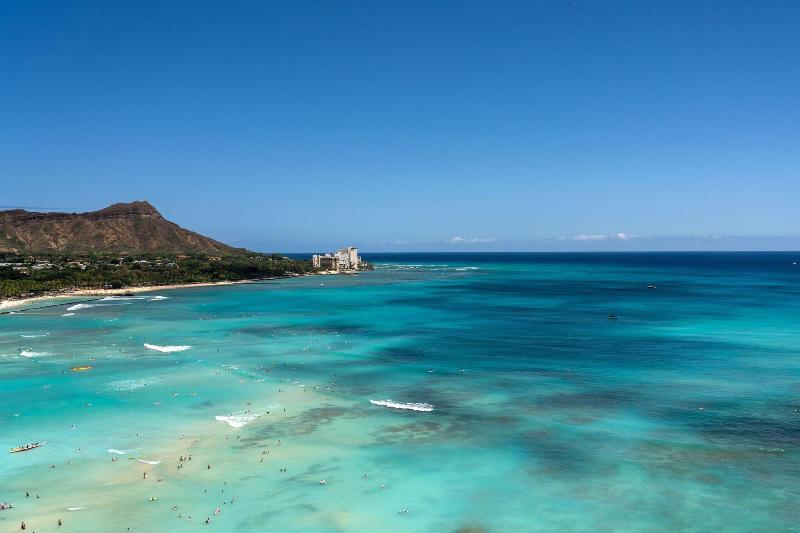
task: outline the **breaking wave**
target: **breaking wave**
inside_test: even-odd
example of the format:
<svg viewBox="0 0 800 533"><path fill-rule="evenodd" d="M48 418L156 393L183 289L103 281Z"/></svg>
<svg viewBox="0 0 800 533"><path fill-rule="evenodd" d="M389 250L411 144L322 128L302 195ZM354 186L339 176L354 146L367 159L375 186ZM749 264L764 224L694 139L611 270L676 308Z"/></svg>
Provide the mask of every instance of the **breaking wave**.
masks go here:
<svg viewBox="0 0 800 533"><path fill-rule="evenodd" d="M157 377L151 378L131 379L114 381L107 384L107 389L121 391L128 391L137 389L156 383L160 379Z"/></svg>
<svg viewBox="0 0 800 533"><path fill-rule="evenodd" d="M145 343L143 346L147 349L157 351L164 353L178 352L187 350L191 348L191 346L185 345L166 346L162 346L151 344Z"/></svg>
<svg viewBox="0 0 800 533"><path fill-rule="evenodd" d="M20 352L21 356L30 358L48 355L47 353L43 352L38 352L26 350L24 350Z"/></svg>
<svg viewBox="0 0 800 533"><path fill-rule="evenodd" d="M429 412L434 410L434 406L426 403L402 403L389 400L370 400L370 403L377 405L395 409L416 411L423 412Z"/></svg>
<svg viewBox="0 0 800 533"><path fill-rule="evenodd" d="M230 426L236 428L240 428L256 419L259 416L254 414L248 413L238 415L220 416L215 416L215 419L226 423Z"/></svg>
<svg viewBox="0 0 800 533"><path fill-rule="evenodd" d="M108 453L120 455L125 455L128 453L122 450L119 450L111 448L112 449L108 449Z"/></svg>

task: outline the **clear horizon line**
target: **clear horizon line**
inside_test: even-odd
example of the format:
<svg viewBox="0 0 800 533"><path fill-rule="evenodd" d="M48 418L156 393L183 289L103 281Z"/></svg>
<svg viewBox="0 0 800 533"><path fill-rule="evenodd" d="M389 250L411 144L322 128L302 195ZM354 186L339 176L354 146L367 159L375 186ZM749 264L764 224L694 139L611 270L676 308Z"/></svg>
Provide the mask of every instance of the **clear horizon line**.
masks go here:
<svg viewBox="0 0 800 533"><path fill-rule="evenodd" d="M659 254L682 253L800 253L800 250L793 250L789 249L783 250L733 249L727 250L708 250L676 249L674 250L565 250L489 251L464 250L462 251L444 250L409 250L405 251L389 250L381 250L361 251L358 253L369 254L462 254L527 254L531 253L554 254L627 254L638 253ZM276 252L296 255L299 254L314 254L319 252L304 252Z"/></svg>

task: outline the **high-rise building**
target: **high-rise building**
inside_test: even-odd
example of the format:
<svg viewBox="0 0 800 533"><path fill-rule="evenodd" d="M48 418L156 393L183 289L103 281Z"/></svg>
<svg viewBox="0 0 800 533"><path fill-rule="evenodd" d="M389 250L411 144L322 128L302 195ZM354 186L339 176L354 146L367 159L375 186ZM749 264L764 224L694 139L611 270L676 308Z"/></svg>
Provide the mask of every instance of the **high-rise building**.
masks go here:
<svg viewBox="0 0 800 533"><path fill-rule="evenodd" d="M318 254L312 255L312 267L328 270L350 271L359 269L361 263L361 259L358 255L358 250L354 247L348 247L337 250L335 253Z"/></svg>

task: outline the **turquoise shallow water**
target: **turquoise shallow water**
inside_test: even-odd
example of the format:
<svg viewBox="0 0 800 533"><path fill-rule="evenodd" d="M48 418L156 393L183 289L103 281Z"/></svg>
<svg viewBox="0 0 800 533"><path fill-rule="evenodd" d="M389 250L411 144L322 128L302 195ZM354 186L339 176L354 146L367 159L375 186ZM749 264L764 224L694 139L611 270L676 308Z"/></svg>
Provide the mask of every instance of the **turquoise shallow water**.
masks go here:
<svg viewBox="0 0 800 533"><path fill-rule="evenodd" d="M0 500L14 504L14 510L0 511L0 531L18 531L21 520L33 531L258 531L791 531L800 528L800 268L791 254L450 254L373 256L377 271L351 276L304 277L261 284L165 291L130 299L101 300L70 310L71 304L0 317L0 447L45 439L45 447L21 454L4 454L0 463ZM371 404L370 400L430 404L432 411L406 410ZM168 353L146 348L144 344L191 347ZM83 363L94 367L79 374L68 369Z"/></svg>

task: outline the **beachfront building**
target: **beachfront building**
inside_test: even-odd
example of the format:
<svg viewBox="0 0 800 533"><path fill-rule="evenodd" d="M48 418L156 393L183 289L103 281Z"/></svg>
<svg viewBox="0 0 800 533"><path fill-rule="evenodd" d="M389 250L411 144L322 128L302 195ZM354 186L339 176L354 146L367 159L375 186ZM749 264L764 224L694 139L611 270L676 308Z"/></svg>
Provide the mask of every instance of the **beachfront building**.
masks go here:
<svg viewBox="0 0 800 533"><path fill-rule="evenodd" d="M362 262L358 254L357 248L353 247L338 249L335 253L318 254L312 255L312 267L325 270L346 271L351 271L358 270Z"/></svg>
<svg viewBox="0 0 800 533"><path fill-rule="evenodd" d="M337 257L329 253L322 255L312 255L312 266L315 268L320 268L324 270L338 270L338 264Z"/></svg>

